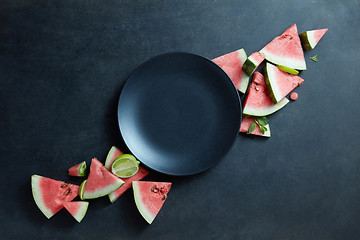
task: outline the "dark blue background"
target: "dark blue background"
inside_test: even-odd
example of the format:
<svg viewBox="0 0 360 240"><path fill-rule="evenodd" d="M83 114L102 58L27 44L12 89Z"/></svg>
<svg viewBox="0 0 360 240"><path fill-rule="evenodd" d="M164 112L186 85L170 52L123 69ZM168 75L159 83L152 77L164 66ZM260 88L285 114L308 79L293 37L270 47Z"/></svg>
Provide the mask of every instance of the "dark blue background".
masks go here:
<svg viewBox="0 0 360 240"><path fill-rule="evenodd" d="M1 0L0 5L0 166L1 172L0 235L7 239L273 239L360 239L360 134L358 129L360 116L360 66L359 1L310 0L288 1L191 0L177 1L114 0L96 1L91 0L61 1ZM296 90L300 98L269 118L273 135L269 140L243 135L238 136L231 150L219 164L204 173L188 177L171 177L151 172L146 180L173 181L173 187L161 212L150 227L139 215L130 190L112 205L106 197L91 201L88 213L79 225L66 211L61 211L49 220L38 209L31 196L30 175L38 174L79 184L81 179L67 177L67 168L86 159L88 165L93 156L103 161L112 144L124 148L117 126L116 107L121 88L129 75L139 64L158 54L175 51L189 52L212 58L243 47L249 55L259 49L296 22L299 32L325 27L329 30L316 48L305 54L308 70L301 73L306 82ZM319 59L316 63L308 59L316 53Z"/></svg>

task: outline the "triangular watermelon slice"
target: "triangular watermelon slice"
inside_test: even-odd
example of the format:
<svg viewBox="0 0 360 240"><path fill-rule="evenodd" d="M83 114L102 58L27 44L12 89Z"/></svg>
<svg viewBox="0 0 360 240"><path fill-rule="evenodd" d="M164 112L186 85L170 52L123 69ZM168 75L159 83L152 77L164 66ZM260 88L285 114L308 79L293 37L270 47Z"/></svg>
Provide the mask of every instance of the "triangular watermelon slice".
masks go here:
<svg viewBox="0 0 360 240"><path fill-rule="evenodd" d="M290 74L281 70L276 66L273 65L267 62L265 68L264 72L265 76L265 81L269 91L271 98L274 103L276 103L280 101L295 88L303 83L304 81L302 78L296 75Z"/></svg>
<svg viewBox="0 0 360 240"><path fill-rule="evenodd" d="M251 124L255 121L256 118L252 117L248 117L244 116L243 117L241 121L240 133L241 132L247 133L249 129ZM270 129L269 124L265 125L266 129L267 129L264 133L264 135L261 131L257 123L255 129L249 134L255 135L267 137L269 137L271 136L271 132Z"/></svg>
<svg viewBox="0 0 360 240"><path fill-rule="evenodd" d="M255 71L258 66L262 63L265 58L265 55L261 53L257 52L256 52L252 54L246 59L246 60L242 67L242 70L249 76Z"/></svg>
<svg viewBox="0 0 360 240"><path fill-rule="evenodd" d="M63 203L72 201L78 194L79 186L71 184L66 183L62 181L55 180L45 177L37 175L32 175L31 180L33 198L34 198L35 202L39 208L48 219L52 217L56 213L63 208Z"/></svg>
<svg viewBox="0 0 360 240"><path fill-rule="evenodd" d="M72 202L67 202L63 203L63 205L72 216L80 223L81 221L84 217L87 211L89 203L85 201L74 201Z"/></svg>
<svg viewBox="0 0 360 240"><path fill-rule="evenodd" d="M120 187L124 182L119 178L106 169L96 158L93 158L90 167L90 172L87 180L84 187L83 199L91 199L101 197L106 195L114 191Z"/></svg>
<svg viewBox="0 0 360 240"><path fill-rule="evenodd" d="M133 187L134 197L136 205L139 211L146 221L150 224L152 223L154 219L157 215L162 207L167 197L167 195L171 187L171 183L167 182L158 182L136 181L132 182Z"/></svg>
<svg viewBox="0 0 360 240"><path fill-rule="evenodd" d="M306 70L306 64L302 47L296 24L294 24L289 28L282 34L274 39L262 49L259 52L264 54L266 59L271 62L278 65L282 65L291 68L301 70Z"/></svg>
<svg viewBox="0 0 360 240"><path fill-rule="evenodd" d="M145 169L140 166L138 171L134 176L127 178L123 178L124 184L118 189L113 192L109 193L109 198L112 203L116 201L122 194L132 186L132 182L134 181L138 181L147 176L149 172Z"/></svg>
<svg viewBox="0 0 360 240"><path fill-rule="evenodd" d="M249 76L245 74L242 70L242 67L247 57L246 53L244 49L241 49L234 51L216 58L212 60L214 62L224 70L231 79L233 82L235 86L240 92L245 93L248 85L249 80Z"/></svg>
<svg viewBox="0 0 360 240"><path fill-rule="evenodd" d="M274 104L270 96L265 83L264 77L260 72L255 71L253 75L253 80L249 87L248 93L244 102L243 113L244 115L253 116L266 116L271 114L277 111L286 105L289 101L286 97L278 103Z"/></svg>
<svg viewBox="0 0 360 240"><path fill-rule="evenodd" d="M68 169L68 174L71 176L77 176L81 177L85 176L86 172L86 162L84 161L80 163L75 165Z"/></svg>
<svg viewBox="0 0 360 240"><path fill-rule="evenodd" d="M307 31L299 34L301 41L303 47L305 51L311 50L314 49L317 44L323 36L327 31L328 29L326 28L324 29L322 29Z"/></svg>

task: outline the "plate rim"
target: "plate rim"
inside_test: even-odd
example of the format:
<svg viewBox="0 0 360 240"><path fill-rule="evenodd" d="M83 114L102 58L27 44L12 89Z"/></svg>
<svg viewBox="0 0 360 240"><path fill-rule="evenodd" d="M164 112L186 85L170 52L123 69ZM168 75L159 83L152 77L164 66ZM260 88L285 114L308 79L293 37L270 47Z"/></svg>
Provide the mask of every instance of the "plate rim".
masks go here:
<svg viewBox="0 0 360 240"><path fill-rule="evenodd" d="M172 176L189 176L201 173L213 167L221 161L229 152L234 144L236 139L239 134L240 129L243 116L242 115L242 105L240 96L238 91L235 85L227 73L217 64L210 59L201 55L193 53L182 51L175 51L171 52L167 52L156 55L149 58L137 66L130 74L125 81L122 88L118 98L117 111L117 119L119 131L122 139L124 143L127 148L143 165L152 170L165 175ZM187 173L178 173L161 170L152 167L145 163L140 159L136 155L130 147L128 143L124 137L122 132L121 127L119 116L120 116L119 111L122 94L132 76L134 75L146 64L153 61L154 59L163 57L169 55L180 55L178 54L185 55L189 55L194 57L198 57L210 62L216 66L226 75L228 80L231 84L236 94L237 98L237 102L239 106L239 121L236 133L231 141L231 143L223 154L211 164L210 163L207 167L200 170L194 171Z"/></svg>

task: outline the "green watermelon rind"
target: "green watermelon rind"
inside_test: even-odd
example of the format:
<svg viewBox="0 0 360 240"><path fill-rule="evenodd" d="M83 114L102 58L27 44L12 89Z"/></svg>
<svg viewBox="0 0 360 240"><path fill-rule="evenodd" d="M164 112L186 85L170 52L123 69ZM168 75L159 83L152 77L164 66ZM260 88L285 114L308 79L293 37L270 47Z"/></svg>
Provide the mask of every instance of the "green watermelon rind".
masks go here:
<svg viewBox="0 0 360 240"><path fill-rule="evenodd" d="M155 218L155 216L149 212L147 208L142 203L141 197L141 193L139 191L138 183L137 181L133 181L132 184L133 191L135 203L140 213L146 221L150 224L152 223Z"/></svg>
<svg viewBox="0 0 360 240"><path fill-rule="evenodd" d="M83 161L79 166L79 176L82 177L86 175L86 161Z"/></svg>
<svg viewBox="0 0 360 240"><path fill-rule="evenodd" d="M313 48L310 43L308 37L307 32L302 32L304 33L300 33L299 35L303 48L305 51L312 50Z"/></svg>
<svg viewBox="0 0 360 240"><path fill-rule="evenodd" d="M243 110L243 114L246 116L253 116L258 117L267 116L281 109L288 103L289 103L289 101L286 97L281 100L281 101L274 105L270 107L262 109L245 106Z"/></svg>
<svg viewBox="0 0 360 240"><path fill-rule="evenodd" d="M245 94L246 91L249 83L249 76L247 74L243 74L241 80L239 84L238 89L241 93ZM242 48L243 49L239 49L237 52L241 61L246 62L247 56L247 55L244 49Z"/></svg>
<svg viewBox="0 0 360 240"><path fill-rule="evenodd" d="M247 58L242 67L242 69L244 72L245 73L249 76L254 72L257 67L257 65L248 58Z"/></svg>
<svg viewBox="0 0 360 240"><path fill-rule="evenodd" d="M277 103L279 99L277 97L278 94L277 93L273 87L272 86L273 83L272 82L270 77L269 76L268 64L270 63L266 63L265 67L264 68L264 76L266 85L268 90L269 90L269 94L272 100L275 104Z"/></svg>
<svg viewBox="0 0 360 240"><path fill-rule="evenodd" d="M32 193L36 204L43 214L49 219L54 215L51 211L49 211L45 205L43 203L42 195L37 186L39 186L39 181L40 181L42 177L38 175L35 174L31 176Z"/></svg>

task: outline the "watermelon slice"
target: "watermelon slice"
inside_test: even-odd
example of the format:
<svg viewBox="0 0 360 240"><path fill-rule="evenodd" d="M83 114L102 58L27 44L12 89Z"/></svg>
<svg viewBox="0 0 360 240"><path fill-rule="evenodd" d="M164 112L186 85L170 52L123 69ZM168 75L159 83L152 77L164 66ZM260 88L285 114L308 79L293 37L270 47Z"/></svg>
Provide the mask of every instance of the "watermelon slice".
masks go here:
<svg viewBox="0 0 360 240"><path fill-rule="evenodd" d="M120 187L124 183L121 179L114 175L109 171L95 158L93 158L90 167L90 172L87 180L84 187L83 199L91 199L101 197L106 195L114 191Z"/></svg>
<svg viewBox="0 0 360 240"><path fill-rule="evenodd" d="M265 58L265 55L261 53L257 52L256 52L252 54L246 59L246 60L242 67L242 70L249 76L255 71L258 66L262 63Z"/></svg>
<svg viewBox="0 0 360 240"><path fill-rule="evenodd" d="M255 121L256 118L252 117L246 117L245 115L242 119L241 123L240 132L242 132L247 133L249 129L251 124ZM270 137L271 135L269 124L265 125L266 129L267 129L264 133L264 135L261 131L258 125L256 123L256 128L250 134L267 137Z"/></svg>
<svg viewBox="0 0 360 240"><path fill-rule="evenodd" d="M68 174L71 176L78 176L82 177L85 176L86 170L86 162L84 161L81 163L77 164L74 166L68 169Z"/></svg>
<svg viewBox="0 0 360 240"><path fill-rule="evenodd" d="M89 203L85 201L74 201L72 202L67 202L63 203L63 205L72 216L80 223L81 221L84 217L87 211Z"/></svg>
<svg viewBox="0 0 360 240"><path fill-rule="evenodd" d="M277 111L285 106L289 101L287 98L285 98L276 104L274 104L268 92L264 78L262 74L256 71L253 75L253 80L249 87L248 93L244 102L243 113L244 115L253 116L266 116L271 114Z"/></svg>
<svg viewBox="0 0 360 240"><path fill-rule="evenodd" d="M139 211L146 221L151 224L156 216L159 212L163 205L167 197L167 195L171 187L171 183L167 182L156 182L136 181L132 182L133 187L134 197L136 205Z"/></svg>
<svg viewBox="0 0 360 240"><path fill-rule="evenodd" d="M114 160L119 156L125 154L122 151L115 146L112 146L108 153L107 157L106 158L104 166L110 171L111 171L111 166Z"/></svg>
<svg viewBox="0 0 360 240"><path fill-rule="evenodd" d="M116 201L122 194L132 186L132 182L140 180L150 173L145 169L139 166L139 170L138 171L134 176L127 178L122 179L124 182L124 184L118 189L113 192L108 194L109 198L112 203Z"/></svg>
<svg viewBox="0 0 360 240"><path fill-rule="evenodd" d="M291 68L301 70L306 70L306 64L302 47L296 24L294 24L289 28L282 34L274 39L262 49L259 52L264 54L266 59L271 62L278 65L282 65Z"/></svg>
<svg viewBox="0 0 360 240"><path fill-rule="evenodd" d="M223 55L212 60L214 62L222 68L232 80L235 86L240 92L245 93L248 85L249 80L249 76L246 75L242 70L243 63L244 63L247 58L247 57L246 53L244 49L240 49L224 55Z"/></svg>
<svg viewBox="0 0 360 240"><path fill-rule="evenodd" d="M303 47L305 51L314 49L317 44L323 36L327 31L328 29L327 28L323 29L322 29L307 31L299 34L301 41Z"/></svg>
<svg viewBox="0 0 360 240"><path fill-rule="evenodd" d="M38 207L42 212L49 220L52 216L56 213L63 208L63 203L72 201L78 194L79 186L71 184L66 183L62 181L55 180L45 177L37 175L32 175L31 179L32 191L33 197Z"/></svg>
<svg viewBox="0 0 360 240"><path fill-rule="evenodd" d="M281 70L277 67L269 63L267 63L265 67L264 74L265 72L265 81L270 93L271 98L274 103L276 103L280 101L295 88L303 83L304 80L300 77L296 75L290 74Z"/></svg>

